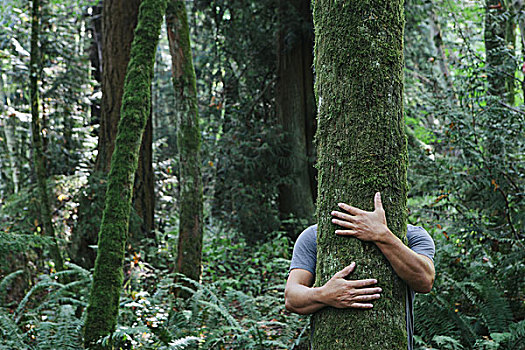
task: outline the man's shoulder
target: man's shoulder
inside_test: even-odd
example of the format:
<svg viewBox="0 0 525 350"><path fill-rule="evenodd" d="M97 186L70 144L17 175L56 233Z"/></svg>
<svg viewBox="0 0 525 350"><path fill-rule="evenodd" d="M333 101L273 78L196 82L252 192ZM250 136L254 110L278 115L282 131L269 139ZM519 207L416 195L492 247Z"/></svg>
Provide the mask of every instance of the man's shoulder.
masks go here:
<svg viewBox="0 0 525 350"><path fill-rule="evenodd" d="M317 224L310 226L303 231L299 236L297 240L298 244L300 242L304 244L316 244L317 230Z"/></svg>
<svg viewBox="0 0 525 350"><path fill-rule="evenodd" d="M415 252L426 256L433 260L435 252L435 245L433 240L429 233L423 228L419 226L407 225L407 234L408 246Z"/></svg>
<svg viewBox="0 0 525 350"><path fill-rule="evenodd" d="M409 240L412 238L426 238L431 239L430 235L428 233L424 228L420 226L416 226L409 224L407 226L407 239Z"/></svg>

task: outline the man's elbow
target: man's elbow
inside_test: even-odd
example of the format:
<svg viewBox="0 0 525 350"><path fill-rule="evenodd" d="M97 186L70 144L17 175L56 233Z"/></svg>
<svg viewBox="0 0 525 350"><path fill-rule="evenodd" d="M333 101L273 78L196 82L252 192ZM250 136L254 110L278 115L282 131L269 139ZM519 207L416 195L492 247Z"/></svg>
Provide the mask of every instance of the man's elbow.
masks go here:
<svg viewBox="0 0 525 350"><path fill-rule="evenodd" d="M298 314L308 314L301 309L302 308L297 308L293 303L293 298L291 298L288 292L288 290L285 290L285 308L290 312Z"/></svg>
<svg viewBox="0 0 525 350"><path fill-rule="evenodd" d="M434 276L427 276L426 278L421 280L418 284L416 288L413 288L415 292L422 294L426 294L430 292L432 289L434 282Z"/></svg>
<svg viewBox="0 0 525 350"><path fill-rule="evenodd" d="M287 311L288 309L288 311L293 313L297 313L296 309L294 307L288 298L285 297L285 307Z"/></svg>

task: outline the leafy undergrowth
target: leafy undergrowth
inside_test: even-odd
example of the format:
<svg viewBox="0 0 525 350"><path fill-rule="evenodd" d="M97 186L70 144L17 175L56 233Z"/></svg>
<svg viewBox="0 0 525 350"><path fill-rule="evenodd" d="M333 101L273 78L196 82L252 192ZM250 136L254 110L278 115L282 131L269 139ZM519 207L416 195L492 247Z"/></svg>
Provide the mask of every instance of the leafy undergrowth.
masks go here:
<svg viewBox="0 0 525 350"><path fill-rule="evenodd" d="M106 342L111 341L117 349L292 349L304 342L308 321L305 317L288 313L284 308L284 287L289 264L290 244L286 237L276 232L267 242L256 247L250 246L237 234L219 231L208 230L204 243L202 283L179 278L182 284L174 283L175 275L170 273L168 261L175 255L171 246L175 241L176 232L168 233L159 238L157 245L146 244L127 258L125 270L126 279L121 297L119 323L115 333L101 341ZM8 304L1 300L0 317L0 349L82 349L82 331L91 280L90 272L70 263L68 270L60 273L41 275L38 281L20 302ZM1 280L0 290L4 290L22 272L15 272ZM191 295L187 300L174 297L173 290L184 289Z"/></svg>

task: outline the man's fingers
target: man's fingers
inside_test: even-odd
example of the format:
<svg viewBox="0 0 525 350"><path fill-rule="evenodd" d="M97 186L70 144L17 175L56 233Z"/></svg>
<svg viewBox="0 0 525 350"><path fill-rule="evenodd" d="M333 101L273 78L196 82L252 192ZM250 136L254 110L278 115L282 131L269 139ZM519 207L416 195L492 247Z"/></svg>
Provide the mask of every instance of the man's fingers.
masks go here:
<svg viewBox="0 0 525 350"><path fill-rule="evenodd" d="M359 295L368 295L377 294L382 292L382 290L380 287L377 287L373 288L365 288L355 289L355 293Z"/></svg>
<svg viewBox="0 0 525 350"><path fill-rule="evenodd" d="M331 214L333 216L346 221L350 221L350 222L354 220L354 216L344 213L337 211L332 211Z"/></svg>
<svg viewBox="0 0 525 350"><path fill-rule="evenodd" d="M371 295L364 295L355 297L354 300L357 302L364 302L376 300L380 298L380 294L373 294Z"/></svg>
<svg viewBox="0 0 525 350"><path fill-rule="evenodd" d="M357 233L353 230L337 230L334 232L338 235L345 236L353 236Z"/></svg>
<svg viewBox="0 0 525 350"><path fill-rule="evenodd" d="M349 213L354 215L358 215L363 213L365 212L357 208L351 206L345 203L338 203L338 206Z"/></svg>
<svg viewBox="0 0 525 350"><path fill-rule="evenodd" d="M368 309L373 308L373 304L367 303L354 303L350 305L351 308L364 309Z"/></svg>
<svg viewBox="0 0 525 350"><path fill-rule="evenodd" d="M375 279L367 279L363 280L356 280L348 281L354 289L355 288L360 288L372 285L377 283L377 280Z"/></svg>
<svg viewBox="0 0 525 350"><path fill-rule="evenodd" d="M374 201L375 209L383 209L381 196L380 192L378 192L375 194Z"/></svg>
<svg viewBox="0 0 525 350"><path fill-rule="evenodd" d="M345 221L337 219L332 219L332 223L336 224L337 225L341 226L345 228L353 228L353 224L347 221Z"/></svg>
<svg viewBox="0 0 525 350"><path fill-rule="evenodd" d="M346 267L335 274L334 277L339 278L344 278L350 274L355 268L355 262L352 262L350 265L346 266Z"/></svg>

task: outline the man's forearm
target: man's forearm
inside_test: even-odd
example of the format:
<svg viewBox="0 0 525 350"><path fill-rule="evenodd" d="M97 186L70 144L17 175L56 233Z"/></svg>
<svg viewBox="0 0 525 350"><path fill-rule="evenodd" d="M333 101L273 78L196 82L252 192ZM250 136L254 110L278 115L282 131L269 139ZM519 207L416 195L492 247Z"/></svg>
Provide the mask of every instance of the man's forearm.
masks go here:
<svg viewBox="0 0 525 350"><path fill-rule="evenodd" d="M404 280L414 291L421 293L427 293L431 290L434 280L435 271L432 262L428 258L416 253L409 248L387 228L386 231L381 235L381 239L375 242L378 247L389 261L393 268L400 278Z"/></svg>
<svg viewBox="0 0 525 350"><path fill-rule="evenodd" d="M285 290L285 305L287 310L300 314L311 314L327 306L321 301L322 297L320 288L309 287L302 285L297 284L292 287Z"/></svg>

